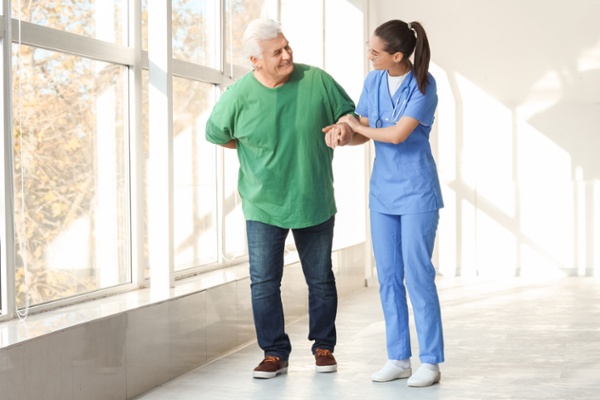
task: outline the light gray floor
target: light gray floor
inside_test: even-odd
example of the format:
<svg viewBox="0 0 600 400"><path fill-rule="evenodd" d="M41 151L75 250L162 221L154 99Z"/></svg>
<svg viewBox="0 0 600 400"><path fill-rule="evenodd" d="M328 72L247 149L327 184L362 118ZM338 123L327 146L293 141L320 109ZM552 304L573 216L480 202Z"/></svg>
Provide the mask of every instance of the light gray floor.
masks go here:
<svg viewBox="0 0 600 400"><path fill-rule="evenodd" d="M232 399L416 399L458 400L481 399L565 399L600 399L600 280L596 278L564 278L544 281L519 278L507 280L474 280L439 278L438 282L445 332L446 362L441 365L442 379L440 383L428 388L408 388L405 380L382 383L371 382L370 374L378 370L385 361L384 326L377 287L366 288L340 301L337 323L338 343L335 353L339 366L338 373L316 374L307 336L307 320L303 319L287 327L293 347L288 374L267 380L252 379L251 371L262 358L262 353L255 343L173 380L138 398L143 400ZM418 354L418 347L413 327L413 354ZM419 366L418 357L413 356L413 369Z"/></svg>

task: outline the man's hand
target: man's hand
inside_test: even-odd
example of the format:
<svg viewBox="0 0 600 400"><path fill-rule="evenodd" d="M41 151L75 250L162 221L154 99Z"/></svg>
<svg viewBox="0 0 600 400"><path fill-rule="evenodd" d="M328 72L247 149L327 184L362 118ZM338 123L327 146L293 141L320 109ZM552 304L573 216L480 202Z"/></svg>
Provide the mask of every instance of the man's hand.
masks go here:
<svg viewBox="0 0 600 400"><path fill-rule="evenodd" d="M349 144L352 140L354 134L352 130L348 124L344 123L338 123L333 125L329 125L321 130L325 133L325 140L328 147L334 148L338 146L344 146Z"/></svg>

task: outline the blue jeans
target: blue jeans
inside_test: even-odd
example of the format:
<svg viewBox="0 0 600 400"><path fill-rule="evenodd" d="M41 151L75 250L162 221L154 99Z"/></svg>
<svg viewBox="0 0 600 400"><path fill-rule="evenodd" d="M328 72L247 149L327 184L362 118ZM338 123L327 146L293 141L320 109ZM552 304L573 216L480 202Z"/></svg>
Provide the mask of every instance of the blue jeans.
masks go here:
<svg viewBox="0 0 600 400"><path fill-rule="evenodd" d="M252 305L258 344L265 354L277 356L284 360L288 360L291 349L291 343L285 331L285 322L280 289L283 272L285 241L290 229L281 228L255 221L246 221L247 230L250 270ZM311 227L292 230L308 289L309 311L309 340L313 341L312 352L318 349L327 349L333 352L336 341L335 322L338 298L331 260L334 221L334 216L324 223Z"/></svg>

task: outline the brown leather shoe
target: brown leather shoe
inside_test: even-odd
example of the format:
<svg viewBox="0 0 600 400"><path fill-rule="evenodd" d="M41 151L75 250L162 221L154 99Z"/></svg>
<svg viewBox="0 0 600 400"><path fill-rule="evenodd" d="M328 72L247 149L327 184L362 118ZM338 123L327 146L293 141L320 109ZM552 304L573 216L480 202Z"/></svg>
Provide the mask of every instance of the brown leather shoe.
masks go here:
<svg viewBox="0 0 600 400"><path fill-rule="evenodd" d="M259 365L254 369L253 374L253 378L267 379L276 377L277 375L286 373L288 368L288 361L282 361L278 356L267 355Z"/></svg>
<svg viewBox="0 0 600 400"><path fill-rule="evenodd" d="M326 349L316 349L315 353L316 367L316 372L333 372L337 371L337 363L331 351Z"/></svg>

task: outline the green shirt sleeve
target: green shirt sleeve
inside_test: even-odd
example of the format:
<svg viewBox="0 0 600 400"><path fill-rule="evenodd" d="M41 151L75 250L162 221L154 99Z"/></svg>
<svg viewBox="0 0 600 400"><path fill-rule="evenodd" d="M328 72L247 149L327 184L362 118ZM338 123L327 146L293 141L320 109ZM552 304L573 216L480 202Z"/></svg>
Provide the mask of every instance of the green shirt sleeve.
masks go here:
<svg viewBox="0 0 600 400"><path fill-rule="evenodd" d="M330 97L334 113L333 117L336 122L340 118L345 115L350 113L354 113L355 109L355 104L340 84L336 81L327 73L323 71L325 78L328 83L326 86L327 91Z"/></svg>
<svg viewBox="0 0 600 400"><path fill-rule="evenodd" d="M225 144L234 139L233 134L235 130L234 128L235 120L235 94L234 96L235 89L229 86L221 96L221 100L216 103L206 124L205 134L206 140L212 143L220 145Z"/></svg>

